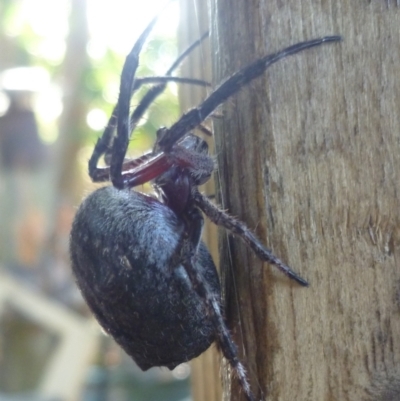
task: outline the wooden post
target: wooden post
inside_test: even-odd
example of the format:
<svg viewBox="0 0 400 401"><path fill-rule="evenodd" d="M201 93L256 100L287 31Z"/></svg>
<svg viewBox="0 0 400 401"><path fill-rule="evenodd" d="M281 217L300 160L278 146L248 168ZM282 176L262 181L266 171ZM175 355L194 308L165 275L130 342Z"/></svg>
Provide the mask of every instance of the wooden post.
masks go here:
<svg viewBox="0 0 400 401"><path fill-rule="evenodd" d="M400 400L396 378L400 376L400 112L400 10L394 1L332 1L210 0L215 83L264 55L300 41L340 33L345 40L341 43L321 46L281 61L225 104L223 121L214 127L219 168L217 175L222 206L233 215L246 222L273 251L309 281L310 288L302 288L257 258L240 240L223 235L221 266L228 320L251 380L252 388L260 399L290 401ZM224 372L226 400L242 400L236 380Z"/></svg>

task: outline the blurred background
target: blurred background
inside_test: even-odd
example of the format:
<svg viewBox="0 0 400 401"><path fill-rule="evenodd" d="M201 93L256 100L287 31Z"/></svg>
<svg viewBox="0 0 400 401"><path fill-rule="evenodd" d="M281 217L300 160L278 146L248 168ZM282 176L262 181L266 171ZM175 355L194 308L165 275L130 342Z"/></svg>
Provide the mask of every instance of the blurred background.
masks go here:
<svg viewBox="0 0 400 401"><path fill-rule="evenodd" d="M95 188L87 176L87 162L117 100L120 71L125 57L137 37L165 2L160 0L0 0L0 354L0 401L13 400L138 400L190 400L188 380L191 368L185 363L172 371L156 368L144 373L106 336L102 334L86 307L71 277L68 253L68 236L75 211L84 196ZM178 2L172 2L162 15L142 55L138 76L163 75L178 53L176 35L180 12ZM157 127L170 125L179 115L176 85L171 84L143 119L131 142L130 155L136 156L151 148Z"/></svg>

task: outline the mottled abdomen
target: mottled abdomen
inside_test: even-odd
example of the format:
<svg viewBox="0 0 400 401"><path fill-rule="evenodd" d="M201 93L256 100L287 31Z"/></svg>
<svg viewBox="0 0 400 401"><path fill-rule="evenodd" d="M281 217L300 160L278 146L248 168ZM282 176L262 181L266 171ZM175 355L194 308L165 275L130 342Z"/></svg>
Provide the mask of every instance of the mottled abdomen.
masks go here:
<svg viewBox="0 0 400 401"><path fill-rule="evenodd" d="M74 220L70 240L70 252L73 270L80 288L89 306L102 326L144 370L154 366L166 366L171 369L182 362L190 360L205 351L215 339L215 331L202 301L194 291L183 267L179 265L173 265L181 236L184 232L184 226L172 210L152 197L130 190L119 190L109 186L96 190L81 205ZM211 290L220 296L220 285L215 266L203 242L199 250L196 267L203 275Z"/></svg>

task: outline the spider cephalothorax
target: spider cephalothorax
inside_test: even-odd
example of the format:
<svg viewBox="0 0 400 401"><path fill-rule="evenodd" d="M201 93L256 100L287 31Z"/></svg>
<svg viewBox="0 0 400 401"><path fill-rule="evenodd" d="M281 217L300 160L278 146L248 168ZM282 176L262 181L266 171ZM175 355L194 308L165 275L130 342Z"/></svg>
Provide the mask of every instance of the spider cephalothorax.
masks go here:
<svg viewBox="0 0 400 401"><path fill-rule="evenodd" d="M263 73L268 66L287 56L323 43L339 41L340 37L332 36L300 43L256 61L226 80L196 108L190 110L169 128L161 128L157 134L157 140L152 152L134 160L125 159L130 135L144 112L164 89L169 80L198 84L206 84L199 80L172 78L171 74L181 61L206 35L181 55L163 77L141 79L135 77L140 51L155 22L155 18L139 38L127 58L122 71L119 99L109 123L96 145L89 163L89 174L94 182L111 180L112 185L96 190L84 200L75 217L70 238L70 252L73 270L82 294L101 325L144 370L154 366L166 366L170 369L197 356L215 342L231 365L248 399L254 400L243 365L238 358L236 348L223 317L219 279L211 256L202 241L203 213L213 221L244 240L261 259L277 267L291 279L304 286L308 283L294 272L261 243L243 223L229 216L198 191L198 186L208 180L214 169L214 161L208 154L207 144L193 133L214 110L242 87ZM142 83L154 83L134 111L130 113L130 97ZM158 197L152 197L133 190L133 186L153 181ZM109 167L98 168L98 159L106 154L110 161Z"/></svg>

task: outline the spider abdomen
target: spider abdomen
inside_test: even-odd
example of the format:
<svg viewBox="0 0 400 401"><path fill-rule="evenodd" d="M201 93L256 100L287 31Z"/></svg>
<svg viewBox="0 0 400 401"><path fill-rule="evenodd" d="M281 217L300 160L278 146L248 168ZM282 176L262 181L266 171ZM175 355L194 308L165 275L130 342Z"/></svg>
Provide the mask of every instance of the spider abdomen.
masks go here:
<svg viewBox="0 0 400 401"><path fill-rule="evenodd" d="M153 198L131 190L119 190L109 186L97 190L84 201L77 212L72 228L70 242L70 252L73 270L83 295L99 322L104 328L144 370L154 366L166 366L172 368L199 355L208 348L215 339L215 330L205 306L195 291L183 267L179 265L177 252L184 232L184 224L170 208ZM195 267L201 272L211 291L220 297L220 286L216 269L205 245L201 243Z"/></svg>

